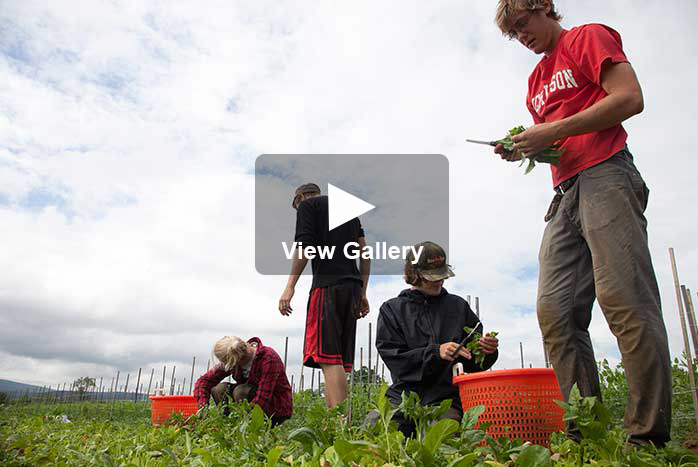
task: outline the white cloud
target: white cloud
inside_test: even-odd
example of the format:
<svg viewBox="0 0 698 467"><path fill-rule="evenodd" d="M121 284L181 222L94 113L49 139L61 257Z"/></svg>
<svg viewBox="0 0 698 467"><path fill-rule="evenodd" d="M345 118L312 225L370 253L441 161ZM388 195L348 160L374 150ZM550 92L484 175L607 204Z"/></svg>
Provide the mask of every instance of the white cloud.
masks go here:
<svg viewBox="0 0 698 467"><path fill-rule="evenodd" d="M6 266L0 273L0 377L51 385L88 374L109 379L118 370L130 373L175 364L183 377L194 354L203 369L214 340L223 334L258 335L283 354L284 336L289 336L289 370L298 378L308 278L298 284L292 318L282 318L275 309L286 278L259 276L254 267L253 162L261 153L443 153L450 159L450 258L458 275L446 285L451 292L480 297L484 325L503 333L499 368L519 366L519 341L523 342L526 361L538 367L544 362L535 313L535 270L544 214L551 195L549 174L543 167L524 177L522 168L499 161L485 148L465 144L465 138L495 138L512 125L531 122L524 104L527 76L537 59L517 44L503 39L493 23L493 7L485 2L336 3L221 2L206 4L159 2L60 3L24 2L6 5L0 16L0 180L0 262ZM698 203L694 180L697 164L690 146L698 99L692 86L698 65L693 55L695 6L690 1L667 7L651 2L558 1L566 26L596 20L619 29L647 99L645 112L627 122L631 148L652 192L648 213L650 238L673 356L683 348L666 248L675 247L682 281L689 285L698 277L695 222L689 209ZM359 324L358 346L366 346L368 321L375 325L379 305L404 287L400 278L375 282L369 293L374 312ZM614 340L596 309L591 331L599 358L618 359ZM63 202L26 207L26 199L36 190L62 198Z"/></svg>

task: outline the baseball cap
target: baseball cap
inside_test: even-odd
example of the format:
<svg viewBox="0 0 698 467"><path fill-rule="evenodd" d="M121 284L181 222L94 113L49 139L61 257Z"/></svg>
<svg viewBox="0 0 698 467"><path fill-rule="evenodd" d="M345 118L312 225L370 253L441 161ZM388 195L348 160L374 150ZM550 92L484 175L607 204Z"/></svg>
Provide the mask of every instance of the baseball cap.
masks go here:
<svg viewBox="0 0 698 467"><path fill-rule="evenodd" d="M437 281L455 276L451 266L446 263L446 254L444 249L434 242L426 241L413 246L417 252L421 246L423 249L418 262L414 267L417 272L427 281ZM410 262L414 261L414 254L410 249L406 260Z"/></svg>
<svg viewBox="0 0 698 467"><path fill-rule="evenodd" d="M295 209L298 203L300 195L306 194L317 193L321 193L321 190L317 184L313 183L307 183L298 187L295 192L294 197L292 201L292 207Z"/></svg>

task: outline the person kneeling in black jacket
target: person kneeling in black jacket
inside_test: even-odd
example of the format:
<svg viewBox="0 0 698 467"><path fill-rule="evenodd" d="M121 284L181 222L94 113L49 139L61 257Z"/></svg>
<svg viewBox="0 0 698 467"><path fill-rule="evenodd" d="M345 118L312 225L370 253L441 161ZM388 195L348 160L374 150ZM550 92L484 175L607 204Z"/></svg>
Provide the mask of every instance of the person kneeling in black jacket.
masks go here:
<svg viewBox="0 0 698 467"><path fill-rule="evenodd" d="M498 339L487 334L480 339L480 345L485 357L482 367L474 362L469 351L463 347L453 356L461 341L467 336L464 327L477 328L477 332L482 332L482 325L464 298L448 293L443 287L444 280L455 275L447 263L445 251L434 242L424 242L415 246L416 251L424 247L417 264L412 264L414 257L410 251L405 264L405 281L414 287L402 291L398 296L387 301L381 306L377 324L376 345L382 359L390 371L393 383L385 393L395 407L401 403L403 393L416 392L423 405L439 405L443 400L452 399L451 410L444 416L460 422L463 413L457 387L452 384L452 365L461 361L466 372L471 373L489 369L498 358ZM398 411L392 419L398 423L398 429L406 436L414 436L414 423ZM366 425L373 425L377 420L375 412L367 416Z"/></svg>

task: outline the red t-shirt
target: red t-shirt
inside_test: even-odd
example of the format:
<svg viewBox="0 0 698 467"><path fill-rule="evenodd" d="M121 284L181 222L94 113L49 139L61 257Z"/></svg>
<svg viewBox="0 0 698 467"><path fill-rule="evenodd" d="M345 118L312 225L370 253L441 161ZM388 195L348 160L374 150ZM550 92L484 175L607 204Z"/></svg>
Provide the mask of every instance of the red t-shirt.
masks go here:
<svg viewBox="0 0 698 467"><path fill-rule="evenodd" d="M613 63L628 62L622 48L622 42L619 34L614 30L601 24L589 24L563 31L555 48L549 56L543 57L529 77L528 85L527 106L535 123L550 122L557 121L573 115L588 108L608 95L601 86L601 65L608 60ZM557 168L551 165L554 186L607 159L625 147L627 135L621 124L619 124L602 131L565 138L560 141L564 150Z"/></svg>

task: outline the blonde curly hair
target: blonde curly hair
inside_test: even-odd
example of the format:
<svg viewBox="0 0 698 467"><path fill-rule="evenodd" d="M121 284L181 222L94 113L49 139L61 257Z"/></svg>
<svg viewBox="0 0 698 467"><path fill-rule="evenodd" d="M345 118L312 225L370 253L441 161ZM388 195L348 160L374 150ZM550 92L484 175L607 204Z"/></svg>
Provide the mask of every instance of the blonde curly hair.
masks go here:
<svg viewBox="0 0 698 467"><path fill-rule="evenodd" d="M556 11L553 0L499 0L496 11L495 22L504 35L510 38L514 37L512 31L513 23L513 19L516 14L522 11L532 11L544 9L547 4L551 5L547 16L559 22L563 17Z"/></svg>
<svg viewBox="0 0 698 467"><path fill-rule="evenodd" d="M223 365L226 371L231 371L235 369L246 353L247 346L247 342L236 336L224 336L215 343L213 349L213 354Z"/></svg>

